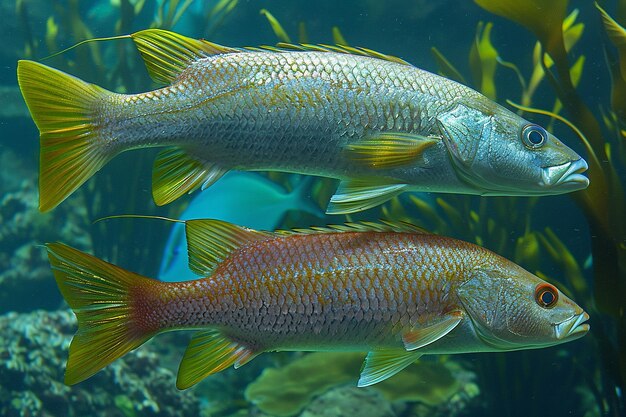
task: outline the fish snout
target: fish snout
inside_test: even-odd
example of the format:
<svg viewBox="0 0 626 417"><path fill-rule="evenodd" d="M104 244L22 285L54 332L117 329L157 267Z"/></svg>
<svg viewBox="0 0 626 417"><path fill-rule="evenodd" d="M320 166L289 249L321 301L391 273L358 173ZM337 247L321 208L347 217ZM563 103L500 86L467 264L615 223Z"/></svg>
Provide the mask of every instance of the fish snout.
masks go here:
<svg viewBox="0 0 626 417"><path fill-rule="evenodd" d="M590 328L589 324L585 323L589 318L589 315L583 311L562 322L554 325L555 337L560 341L569 341L577 339L583 336L588 332Z"/></svg>
<svg viewBox="0 0 626 417"><path fill-rule="evenodd" d="M549 188L554 188L562 192L566 192L584 189L589 185L589 179L582 174L588 169L588 163L581 157L580 159L559 165L546 167L542 168L542 180L540 184L544 187Z"/></svg>

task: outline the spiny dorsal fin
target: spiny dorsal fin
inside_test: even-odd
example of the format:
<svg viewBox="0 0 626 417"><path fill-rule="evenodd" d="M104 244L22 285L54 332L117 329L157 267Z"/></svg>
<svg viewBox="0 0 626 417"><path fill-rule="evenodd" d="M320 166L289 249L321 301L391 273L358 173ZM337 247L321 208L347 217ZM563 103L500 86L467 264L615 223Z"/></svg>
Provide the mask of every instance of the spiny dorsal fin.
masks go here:
<svg viewBox="0 0 626 417"><path fill-rule="evenodd" d="M276 47L268 46L241 48L234 48L222 46L205 40L198 40L165 30L159 29L146 29L130 35L137 47L153 80L159 83L168 84L173 82L185 68L198 59L213 55L246 51L267 52L283 52L304 51L331 52L371 57L405 65L412 65L399 58L384 54L365 48L352 47L343 45L320 45L279 43Z"/></svg>
<svg viewBox="0 0 626 417"><path fill-rule="evenodd" d="M400 58L375 51L366 48L358 47L353 47L345 45L307 44L293 44L281 42L276 47L268 46L262 46L258 48L254 48L254 50L265 50L277 52L303 51L326 52L331 52L354 55L371 57L410 66L411 64Z"/></svg>
<svg viewBox="0 0 626 417"><path fill-rule="evenodd" d="M205 276L212 274L216 267L234 250L241 246L254 241L263 240L273 235L272 233L250 229L219 220L190 220L185 222L187 245L188 243L189 266L192 271L198 275Z"/></svg>
<svg viewBox="0 0 626 417"><path fill-rule="evenodd" d="M189 259L189 267L195 273L202 276L211 275L217 266L234 250L249 243L270 238L274 236L302 235L328 233L349 232L394 232L420 234L431 234L427 230L405 222L395 222L383 220L379 222L363 222L288 230L279 230L275 232L259 231L235 225L224 221L207 219L189 220L185 222Z"/></svg>
<svg viewBox="0 0 626 417"><path fill-rule="evenodd" d="M309 228L301 228L289 230L279 230L274 233L281 235L306 234L332 233L343 232L394 232L420 234L430 234L432 233L418 226L413 225L409 223L398 221L379 220L379 222L364 221L347 223L338 225L316 226Z"/></svg>
<svg viewBox="0 0 626 417"><path fill-rule="evenodd" d="M240 49L226 47L203 40L192 39L173 32L160 29L146 29L130 35L137 47L153 80L159 83L168 84L174 81L178 76L189 64L198 59L217 54L240 52Z"/></svg>

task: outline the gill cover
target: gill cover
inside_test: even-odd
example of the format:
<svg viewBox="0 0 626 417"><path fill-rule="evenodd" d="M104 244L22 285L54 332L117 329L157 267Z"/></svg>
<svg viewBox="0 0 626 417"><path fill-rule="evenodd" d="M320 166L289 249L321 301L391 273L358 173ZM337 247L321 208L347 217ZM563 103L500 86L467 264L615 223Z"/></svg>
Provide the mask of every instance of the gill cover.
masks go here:
<svg viewBox="0 0 626 417"><path fill-rule="evenodd" d="M472 169L472 168L480 147L481 142L490 138L492 134L493 124L493 116L489 116L481 111L459 103L451 110L442 114L437 117L437 122L448 150L451 156L452 161L458 172L462 177L472 183L475 183L470 179L477 174Z"/></svg>
<svg viewBox="0 0 626 417"><path fill-rule="evenodd" d="M485 344L499 351L507 351L523 349L535 345L544 338L544 327L551 327L548 322L541 322L541 317L537 317L532 310L534 301L532 294L528 301L524 295L524 285L520 285L517 277L502 277L497 271L486 271L476 271L471 279L464 283L457 289L457 293L474 326L476 332Z"/></svg>
<svg viewBox="0 0 626 417"><path fill-rule="evenodd" d="M488 333L491 333L497 323L502 323L504 290L500 279L491 279L485 271L476 271L471 279L462 284L457 290L457 294L475 326L476 329L481 338L488 338Z"/></svg>

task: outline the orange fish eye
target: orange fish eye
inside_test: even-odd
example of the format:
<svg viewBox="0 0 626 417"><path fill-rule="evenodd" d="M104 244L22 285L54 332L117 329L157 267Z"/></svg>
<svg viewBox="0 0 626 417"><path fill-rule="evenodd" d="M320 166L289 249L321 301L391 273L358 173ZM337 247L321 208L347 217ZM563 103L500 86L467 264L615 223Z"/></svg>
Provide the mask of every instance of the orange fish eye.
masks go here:
<svg viewBox="0 0 626 417"><path fill-rule="evenodd" d="M535 300L541 307L546 308L551 308L557 303L558 299L558 291L555 287L550 284L546 283L542 283L537 286L535 290Z"/></svg>

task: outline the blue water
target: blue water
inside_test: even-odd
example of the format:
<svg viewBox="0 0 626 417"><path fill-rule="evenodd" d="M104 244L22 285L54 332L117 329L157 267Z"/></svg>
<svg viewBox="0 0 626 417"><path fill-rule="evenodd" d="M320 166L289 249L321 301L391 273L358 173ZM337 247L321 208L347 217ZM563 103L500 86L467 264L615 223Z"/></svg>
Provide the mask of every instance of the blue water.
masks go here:
<svg viewBox="0 0 626 417"><path fill-rule="evenodd" d="M614 169L613 187L593 193L589 204L579 195L511 199L415 194L434 215L429 216L406 194L393 204L344 218L295 212L279 205L280 215L255 219L255 210L272 210L245 202L231 218L284 228L383 218L408 221L447 235L481 244L553 282L589 312L592 331L581 340L549 348L521 352L472 354L426 358L438 372L416 374L408 388L397 386L397 399L374 388L354 389L356 379L342 380L334 375L344 362L336 357L299 371L287 372L288 366L302 364L302 353L274 353L263 355L244 367L214 375L186 392L175 388L177 367L189 337L186 333L167 333L139 348L86 381L71 387L62 384L69 342L76 329L75 319L58 291L42 244L60 241L140 274L157 277L168 255L185 246L166 247L172 224L160 220L117 218L93 222L110 215L137 214L179 218L198 196L198 192L159 208L151 200L151 169L156 150L131 151L117 157L57 208L46 214L38 211L39 134L21 98L15 77L17 59L40 59L86 38L111 36L152 27L162 27L229 46L271 45L279 41L260 9L270 10L294 42L333 44L332 28L337 26L348 43L400 57L417 66L433 72L440 71L430 49L435 46L456 67L471 87L481 89L468 58L479 22L494 22L491 39L502 60L516 64L527 84L533 69L533 50L537 38L521 26L487 12L473 2L451 0L327 1L166 1L160 18L161 1L33 0L20 2L0 0L2 47L0 51L0 365L0 416L243 416L247 415L480 416L626 416L623 391L626 386L626 281L625 228L617 213L624 196L626 149L619 131L623 122L604 123L611 113L626 114L611 94L612 85L603 47L607 49L610 63L618 54L604 33L597 10L587 1L572 0L566 10L580 9L577 22L585 25L583 36L569 53L570 64L584 54L585 64L576 93L588 107L602 135L591 140L610 143L611 163L600 157L604 170ZM154 87L129 40L117 40L78 48L43 62L113 91L143 92ZM494 76L498 103L519 102L522 88L514 71L500 64ZM299 182L288 176L260 173L264 190L289 195ZM532 106L552 110L556 96L554 85L544 78L532 98ZM300 206L314 207L328 200L336 184L329 181L312 188ZM564 123L553 123L553 133L590 161L584 145ZM568 107L560 113L584 130L591 122ZM189 6L175 22L167 18L169 7L177 4L180 12L187 2ZM259 384L270 384L263 400L251 394ZM285 372L272 381L260 378L270 368ZM551 118L527 114L527 118L547 126ZM608 13L617 16L614 2L604 2ZM439 397L424 394L429 388L444 393ZM222 206L206 209L218 217ZM210 203L220 205L220 191ZM304 25L306 38L298 34ZM594 176L591 187L601 182Z"/></svg>

